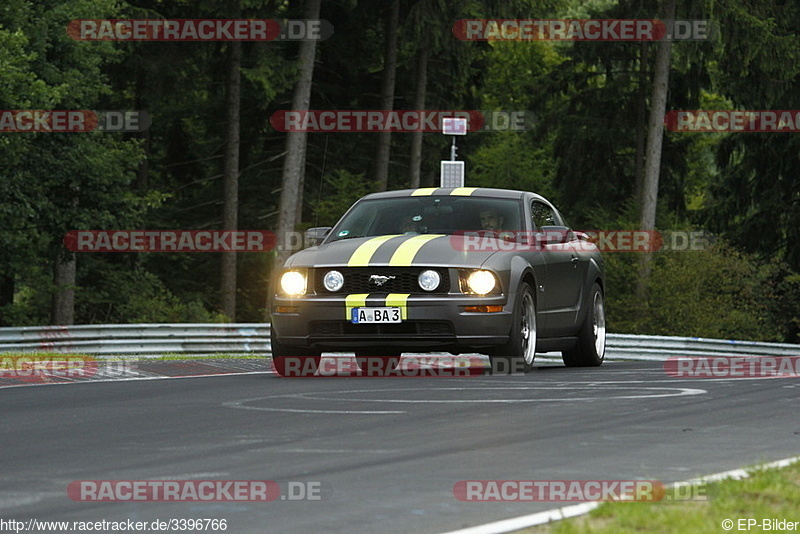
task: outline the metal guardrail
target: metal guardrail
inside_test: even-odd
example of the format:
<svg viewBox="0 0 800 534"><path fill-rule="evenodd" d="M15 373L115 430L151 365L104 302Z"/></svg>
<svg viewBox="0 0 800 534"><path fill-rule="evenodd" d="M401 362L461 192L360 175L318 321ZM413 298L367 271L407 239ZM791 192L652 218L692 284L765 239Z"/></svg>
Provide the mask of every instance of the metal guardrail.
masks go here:
<svg viewBox="0 0 800 534"><path fill-rule="evenodd" d="M656 360L661 361L673 356L721 356L725 357L742 356L795 356L800 357L800 345L796 344L744 341L691 337L663 336L616 334L608 334L606 347L608 359Z"/></svg>
<svg viewBox="0 0 800 534"><path fill-rule="evenodd" d="M206 324L133 324L9 327L0 327L0 352L27 352L82 353L103 356L151 356L169 354L270 354L269 323ZM800 345L686 337L609 334L607 338L607 360L653 360L662 361L672 356L738 356L751 355L774 356L800 356Z"/></svg>
<svg viewBox="0 0 800 534"><path fill-rule="evenodd" d="M182 354L245 353L270 353L270 324L259 323L219 324L214 323L198 324L176 324L137 324L11 327L0 328L0 352L24 352L39 351L59 353L80 353L96 355L149 355Z"/></svg>

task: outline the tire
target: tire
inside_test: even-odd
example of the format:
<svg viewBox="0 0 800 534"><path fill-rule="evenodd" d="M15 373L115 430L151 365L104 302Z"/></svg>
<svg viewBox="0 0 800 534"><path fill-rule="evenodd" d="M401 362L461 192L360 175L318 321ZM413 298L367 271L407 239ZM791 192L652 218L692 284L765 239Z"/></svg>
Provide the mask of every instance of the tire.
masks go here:
<svg viewBox="0 0 800 534"><path fill-rule="evenodd" d="M314 350L284 345L277 340L274 329L271 329L270 334L273 368L277 374L283 377L304 377L313 376L318 369L321 358L321 353Z"/></svg>
<svg viewBox="0 0 800 534"><path fill-rule="evenodd" d="M578 343L574 349L562 352L562 360L567 367L587 367L600 366L604 360L606 335L606 325L603 293L598 283L594 283L590 294L589 305L586 316L578 334Z"/></svg>
<svg viewBox="0 0 800 534"><path fill-rule="evenodd" d="M532 288L528 282L522 282L518 289L518 296L515 303L512 319L512 326L507 344L490 350L489 354L492 374L510 374L520 372L526 373L531 371L535 357L537 336L536 303Z"/></svg>
<svg viewBox="0 0 800 534"><path fill-rule="evenodd" d="M356 360L359 367L366 376L385 376L395 370L399 365L401 355L400 352L367 350L358 350L356 353Z"/></svg>

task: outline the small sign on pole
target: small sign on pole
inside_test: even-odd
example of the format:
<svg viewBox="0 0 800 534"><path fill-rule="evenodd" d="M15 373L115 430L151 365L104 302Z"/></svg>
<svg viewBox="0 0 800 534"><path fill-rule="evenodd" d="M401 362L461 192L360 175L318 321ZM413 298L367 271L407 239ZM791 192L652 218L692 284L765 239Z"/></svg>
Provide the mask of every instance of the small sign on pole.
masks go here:
<svg viewBox="0 0 800 534"><path fill-rule="evenodd" d="M467 135L467 118L443 118L443 124L442 122L443 130L443 134L448 135Z"/></svg>
<svg viewBox="0 0 800 534"><path fill-rule="evenodd" d="M440 176L440 187L447 188L464 187L464 169L465 161L441 161Z"/></svg>
<svg viewBox="0 0 800 534"><path fill-rule="evenodd" d="M442 119L442 134L454 136L451 148L451 161L441 161L440 174L440 187L447 188L463 187L465 179L465 165L463 161L456 161L456 154L457 150L456 145L455 136L467 134L467 118L458 118L448 117Z"/></svg>

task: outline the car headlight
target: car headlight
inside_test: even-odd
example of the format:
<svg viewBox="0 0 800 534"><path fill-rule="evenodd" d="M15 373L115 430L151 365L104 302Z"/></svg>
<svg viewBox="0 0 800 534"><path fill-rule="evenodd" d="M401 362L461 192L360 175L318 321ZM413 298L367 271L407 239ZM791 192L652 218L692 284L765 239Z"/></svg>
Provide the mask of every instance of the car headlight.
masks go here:
<svg viewBox="0 0 800 534"><path fill-rule="evenodd" d="M490 271L484 270L476 270L469 275L467 279L467 287L472 292L481 295L487 294L493 290L496 284L496 278Z"/></svg>
<svg viewBox="0 0 800 534"><path fill-rule="evenodd" d="M344 283L344 278L341 272L333 270L326 273L323 280L323 284L328 291L334 292L339 291L342 287Z"/></svg>
<svg viewBox="0 0 800 534"><path fill-rule="evenodd" d="M281 276L280 283L281 288L284 293L289 296L297 296L305 294L306 290L306 278L303 273L296 271L287 271Z"/></svg>
<svg viewBox="0 0 800 534"><path fill-rule="evenodd" d="M441 276L437 271L433 270L424 270L418 277L418 283L421 288L426 291L434 291L439 285L441 281Z"/></svg>

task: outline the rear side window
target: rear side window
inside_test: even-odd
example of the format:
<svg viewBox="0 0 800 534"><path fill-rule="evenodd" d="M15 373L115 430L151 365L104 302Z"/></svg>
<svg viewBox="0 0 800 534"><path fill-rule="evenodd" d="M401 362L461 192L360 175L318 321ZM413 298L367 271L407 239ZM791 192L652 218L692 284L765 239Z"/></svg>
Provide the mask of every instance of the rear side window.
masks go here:
<svg viewBox="0 0 800 534"><path fill-rule="evenodd" d="M548 205L540 201L534 200L531 205L531 218L535 229L541 228L543 226L555 226L560 224L555 213Z"/></svg>

